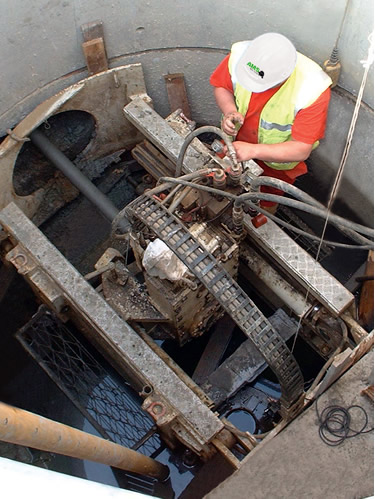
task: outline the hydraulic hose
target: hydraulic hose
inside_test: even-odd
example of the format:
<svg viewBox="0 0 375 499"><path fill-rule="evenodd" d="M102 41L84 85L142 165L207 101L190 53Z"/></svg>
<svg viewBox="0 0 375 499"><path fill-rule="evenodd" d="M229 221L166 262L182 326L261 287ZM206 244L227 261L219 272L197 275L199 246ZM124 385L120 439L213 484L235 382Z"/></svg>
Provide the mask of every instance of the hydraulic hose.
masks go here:
<svg viewBox="0 0 375 499"><path fill-rule="evenodd" d="M182 170L183 161L185 156L186 151L189 145L194 138L204 133L214 133L221 137L224 141L228 149L229 156L234 166L237 165L237 156L234 148L232 143L226 134L220 129L216 127L212 126L203 126L193 131L188 135L186 137L181 148L176 164L176 168L175 175L176 178L180 177Z"/></svg>
<svg viewBox="0 0 375 499"><path fill-rule="evenodd" d="M173 199L176 194L182 187L181 185L176 185L162 201L161 203L165 205L166 204L172 199Z"/></svg>
<svg viewBox="0 0 375 499"><path fill-rule="evenodd" d="M237 197L236 203L244 202L248 199L256 199L269 201L281 204L295 208L323 218L327 217L327 208L322 208L296 200L277 195L258 192L248 192L250 193L243 194ZM328 220L335 225L340 225L372 237L374 236L374 231L371 229L357 223L345 219L335 214L329 213L328 216Z"/></svg>
<svg viewBox="0 0 375 499"><path fill-rule="evenodd" d="M310 204L322 206L319 202L309 195L303 191L302 191L293 185L279 179L273 177L265 176L261 176L251 179L251 186L257 188L261 186L268 186L276 188L297 198Z"/></svg>
<svg viewBox="0 0 375 499"><path fill-rule="evenodd" d="M227 198L231 200L236 200L238 196L230 193L226 191L203 185L184 180L184 177L175 178L171 177L163 177L158 180L165 182L164 189L170 184L177 184L185 186L188 186L211 193L212 194L219 195Z"/></svg>
<svg viewBox="0 0 375 499"><path fill-rule="evenodd" d="M322 209L326 209L326 207L315 199L299 189L294 186L283 181L272 177L265 176L261 176L252 180L252 185L256 188L262 186L268 186L276 188L286 193L291 195L297 199ZM362 244L368 243L368 240L367 240L355 232L352 232L352 229L336 224L336 225L345 235L354 240Z"/></svg>
<svg viewBox="0 0 375 499"><path fill-rule="evenodd" d="M168 177L163 177L158 180L171 184L178 184L192 187L225 197L229 199L234 200L236 205L244 203L250 200L266 200L293 207L323 218L326 217L327 213L326 209L318 207L285 197L272 194L257 192L248 192L239 196L207 186L196 184L182 179L185 177L176 178ZM329 219L331 223L342 225L351 229L360 231L370 236L373 236L373 230L345 219L337 215L330 214ZM360 241L369 244L373 244L373 242L364 238Z"/></svg>
<svg viewBox="0 0 375 499"><path fill-rule="evenodd" d="M164 190L173 184L188 186L214 194L222 196L241 204L244 203L248 204L253 208L262 213L276 222L284 226L293 231L315 240L320 241L320 237L314 236L291 225L270 214L266 210L262 210L250 200L264 199L286 205L289 201L297 203L299 202L282 196L278 196L270 194L254 192L243 194L239 196L207 186L202 185L190 182L184 179L194 174L189 174L179 178L167 177L163 177L158 180L164 184L150 191L149 194L156 194L156 189L160 192ZM369 249L373 248L373 241L361 237L362 245L353 245L324 240L325 243L333 246L342 247L350 249ZM297 207L302 210L304 206L310 207L313 211L314 207L319 212L313 213L318 216L325 216L327 212L310 205L306 205L300 202ZM335 215L333 215L348 225L353 223L345 220ZM371 229L364 228L368 231Z"/></svg>
<svg viewBox="0 0 375 499"><path fill-rule="evenodd" d="M298 234L303 235L309 238L318 242L321 242L321 238L296 227L288 223L276 216L271 214L254 203L247 199L246 203L253 209L265 215L276 223ZM364 250L371 249L375 246L371 240L369 243L364 245L340 243L324 239L322 242L330 246L336 247L340 247L348 249Z"/></svg>
<svg viewBox="0 0 375 499"><path fill-rule="evenodd" d="M180 204L185 198L192 190L192 187L186 187L180 194L175 196L175 198L171 203L168 209L169 212L172 213L175 211Z"/></svg>

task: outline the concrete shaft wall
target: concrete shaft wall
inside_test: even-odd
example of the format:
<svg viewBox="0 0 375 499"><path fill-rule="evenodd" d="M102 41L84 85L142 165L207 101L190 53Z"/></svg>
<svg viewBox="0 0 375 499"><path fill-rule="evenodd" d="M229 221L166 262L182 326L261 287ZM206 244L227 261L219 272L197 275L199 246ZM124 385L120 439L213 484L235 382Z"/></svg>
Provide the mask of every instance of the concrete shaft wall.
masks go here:
<svg viewBox="0 0 375 499"><path fill-rule="evenodd" d="M2 41L0 63L0 137L39 103L63 88L87 76L81 45L82 41L80 25L99 19L103 21L107 54L112 67L133 62L142 62L148 92L154 100L156 111L165 116L169 111L163 75L178 72L184 73L194 119L200 123L218 124L219 115L208 80L211 73L235 41L252 38L266 31L281 32L290 38L298 50L320 63L328 59L337 38L345 10L346 1L307 0L236 0L232 2L221 0L160 0L111 0L14 0L0 4ZM362 81L363 67L359 61L367 58L369 44L368 37L373 29L373 0L349 1L348 9L339 41L339 54L343 68L339 84L348 94L334 92L330 110L326 142L313 154L312 163L316 172L326 184L330 183L337 170L349 127L355 99ZM340 193L343 199L351 198L351 206L365 222L370 223L372 219L373 183L373 68L371 68L364 94L364 99L353 144L353 152L349 157Z"/></svg>

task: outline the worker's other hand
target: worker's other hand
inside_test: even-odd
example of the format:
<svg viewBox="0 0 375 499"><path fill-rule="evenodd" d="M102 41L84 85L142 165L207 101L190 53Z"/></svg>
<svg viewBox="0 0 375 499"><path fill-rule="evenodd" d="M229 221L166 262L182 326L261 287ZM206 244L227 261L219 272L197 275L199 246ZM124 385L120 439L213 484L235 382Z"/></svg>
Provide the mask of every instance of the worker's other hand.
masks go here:
<svg viewBox="0 0 375 499"><path fill-rule="evenodd" d="M242 114L238 112L234 111L235 112L230 112L223 116L221 126L223 131L227 134L231 136L236 136L239 128L241 127L244 121L244 118Z"/></svg>
<svg viewBox="0 0 375 499"><path fill-rule="evenodd" d="M252 159L254 159L254 144L242 141L233 141L232 144L236 152L237 160L238 161L240 162L245 161ZM223 151L226 155L229 149L225 146Z"/></svg>

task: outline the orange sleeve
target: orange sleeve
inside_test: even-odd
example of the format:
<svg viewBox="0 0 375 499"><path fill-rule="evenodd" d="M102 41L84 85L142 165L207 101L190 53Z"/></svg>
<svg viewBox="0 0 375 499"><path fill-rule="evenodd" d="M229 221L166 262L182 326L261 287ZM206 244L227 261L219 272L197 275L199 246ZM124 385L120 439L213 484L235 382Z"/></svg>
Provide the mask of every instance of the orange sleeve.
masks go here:
<svg viewBox="0 0 375 499"><path fill-rule="evenodd" d="M308 144L312 144L316 141L324 137L328 109L331 93L330 87L323 92L315 102L308 107L298 112L292 127L292 139L303 142Z"/></svg>
<svg viewBox="0 0 375 499"><path fill-rule="evenodd" d="M233 88L230 74L228 68L228 62L230 54L229 53L217 67L212 74L210 78L210 84L215 87L222 87L232 92L233 92Z"/></svg>

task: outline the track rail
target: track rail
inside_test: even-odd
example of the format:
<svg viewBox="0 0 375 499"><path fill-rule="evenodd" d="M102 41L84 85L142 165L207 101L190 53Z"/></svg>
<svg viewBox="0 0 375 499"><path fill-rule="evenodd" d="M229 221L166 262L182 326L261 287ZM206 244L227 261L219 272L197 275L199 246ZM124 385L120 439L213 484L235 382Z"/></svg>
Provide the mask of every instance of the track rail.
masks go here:
<svg viewBox="0 0 375 499"><path fill-rule="evenodd" d="M297 362L281 337L262 313L237 283L213 256L205 250L201 244L186 228L182 223L154 198L144 194L128 205L125 210L131 222L140 221L155 233L183 262L195 276L209 291L232 318L254 345L278 378L282 390L281 405L287 409L298 400L303 391L303 378Z"/></svg>

